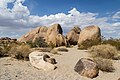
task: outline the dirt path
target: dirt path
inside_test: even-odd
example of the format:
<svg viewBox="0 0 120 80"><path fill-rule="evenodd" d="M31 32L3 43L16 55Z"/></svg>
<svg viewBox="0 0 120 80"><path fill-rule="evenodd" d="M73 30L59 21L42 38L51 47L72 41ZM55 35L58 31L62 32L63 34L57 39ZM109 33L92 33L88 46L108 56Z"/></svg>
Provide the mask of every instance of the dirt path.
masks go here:
<svg viewBox="0 0 120 80"><path fill-rule="evenodd" d="M39 70L35 68L30 65L29 61L21 61L21 60L19 61L15 59L9 57L1 58L0 59L0 80L117 80L120 76L120 61L115 61L114 65L116 69L116 71L112 73L105 73L104 71L104 73L100 71L99 76L97 78L91 79L84 77L81 76L74 71L74 67L77 62L80 58L84 58L88 57L88 53L86 51L78 50L75 48L68 48L69 50L69 52L58 52L62 55L51 55L51 57L54 57L57 61L58 62L57 65L58 68L56 70L50 71L44 72L46 71L40 70Z"/></svg>

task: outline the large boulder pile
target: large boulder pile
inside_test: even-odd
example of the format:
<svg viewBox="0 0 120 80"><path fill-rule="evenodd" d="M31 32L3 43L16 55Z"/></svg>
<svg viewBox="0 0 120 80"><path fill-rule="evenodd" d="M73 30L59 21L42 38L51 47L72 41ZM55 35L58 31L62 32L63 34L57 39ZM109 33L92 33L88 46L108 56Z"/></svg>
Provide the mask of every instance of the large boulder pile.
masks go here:
<svg viewBox="0 0 120 80"><path fill-rule="evenodd" d="M48 28L44 26L38 27L29 32L18 39L18 41L23 42L30 42L28 41L36 42L34 41L38 40L42 38L42 40L43 40L48 44L46 45L55 47L60 46L66 46L67 44L65 36L61 35L63 34L63 31L60 25L61 24L55 24L53 25Z"/></svg>
<svg viewBox="0 0 120 80"><path fill-rule="evenodd" d="M61 34L63 34L63 31L60 25L61 24L55 24L51 26L50 26L47 31L47 37L46 42L47 42L49 46L58 46L56 47L61 46L65 46L67 44L66 41L65 37Z"/></svg>
<svg viewBox="0 0 120 80"><path fill-rule="evenodd" d="M68 42L69 45L76 45L78 42L78 47L81 47L83 43L90 43L94 41L96 41L96 42L101 40L101 35L100 28L96 26L89 26L85 28L81 31L81 29L77 26L76 26L67 33L66 38L63 34L63 31L61 26L59 25L61 24L54 24L49 27L49 28L44 26L38 27L29 32L18 39L18 41L22 42L26 42L30 41L34 42L40 39L41 41L41 39L44 40L45 44L46 42L48 46L57 47L62 46L66 46Z"/></svg>
<svg viewBox="0 0 120 80"><path fill-rule="evenodd" d="M30 52L29 57L31 65L37 68L37 69L41 69L47 71L53 70L57 67L53 64L56 64L56 62L54 58L49 58L51 57L46 54L42 52L35 51L31 53Z"/></svg>
<svg viewBox="0 0 120 80"><path fill-rule="evenodd" d="M81 31L81 30L78 26L74 26L76 27L72 27L74 28L72 29L68 32L66 36L68 44L73 45L77 45L78 39L79 39L79 35Z"/></svg>
<svg viewBox="0 0 120 80"><path fill-rule="evenodd" d="M83 59L80 59L77 63L74 68L75 71L82 76L88 77L89 78L93 78L97 76L99 72L99 71L98 67L96 63L90 59L85 58L81 58Z"/></svg>
<svg viewBox="0 0 120 80"><path fill-rule="evenodd" d="M23 42L32 41L33 43L36 39L41 37L41 38L45 39L46 37L46 33L48 29L46 26L40 26L42 27L38 27L29 32L18 39L18 41Z"/></svg>
<svg viewBox="0 0 120 80"><path fill-rule="evenodd" d="M86 45L89 43L94 43L95 45L95 42L99 42L101 39L101 32L99 27L97 26L96 26L92 25L94 26L89 26L84 28L81 32L79 36L78 43L78 47L80 47L84 44L82 43L86 43Z"/></svg>

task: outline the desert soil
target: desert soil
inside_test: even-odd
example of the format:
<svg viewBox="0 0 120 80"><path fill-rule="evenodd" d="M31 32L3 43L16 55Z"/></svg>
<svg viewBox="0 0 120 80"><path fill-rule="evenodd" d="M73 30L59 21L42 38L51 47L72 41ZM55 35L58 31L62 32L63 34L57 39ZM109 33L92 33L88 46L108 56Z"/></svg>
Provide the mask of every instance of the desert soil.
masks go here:
<svg viewBox="0 0 120 80"><path fill-rule="evenodd" d="M57 65L57 69L51 71L47 71L39 70L33 67L29 62L30 61L26 61L18 60L8 57L0 58L0 80L118 80L119 77L120 79L120 60L114 61L114 66L116 70L113 72L104 72L100 71L98 76L95 78L91 79L81 76L77 73L74 71L74 67L78 60L82 58L86 58L89 57L88 52L84 50L77 50L77 48L75 47L71 48L68 48L69 51L67 52L58 52L62 55L55 55L51 54L50 56L56 59L57 62L56 67Z"/></svg>

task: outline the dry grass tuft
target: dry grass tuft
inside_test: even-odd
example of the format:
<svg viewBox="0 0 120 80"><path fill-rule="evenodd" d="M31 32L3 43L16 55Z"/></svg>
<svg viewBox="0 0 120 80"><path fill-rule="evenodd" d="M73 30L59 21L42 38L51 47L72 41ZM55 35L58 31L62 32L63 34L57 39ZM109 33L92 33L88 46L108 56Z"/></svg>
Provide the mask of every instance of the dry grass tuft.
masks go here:
<svg viewBox="0 0 120 80"><path fill-rule="evenodd" d="M115 70L113 64L112 60L108 59L98 58L94 58L94 60L97 64L99 69L102 71L109 72L113 72Z"/></svg>
<svg viewBox="0 0 120 80"><path fill-rule="evenodd" d="M65 47L56 47L58 48L53 48L50 52L50 53L54 54L58 54L61 55L57 52L61 51L59 52L68 52L68 49Z"/></svg>
<svg viewBox="0 0 120 80"><path fill-rule="evenodd" d="M48 47L44 48L32 48L32 51L36 51L43 52L49 52L53 49L51 48Z"/></svg>
<svg viewBox="0 0 120 80"><path fill-rule="evenodd" d="M104 40L103 39L102 44L109 44L116 47L119 51L120 49L120 39L114 39L110 38L112 39Z"/></svg>
<svg viewBox="0 0 120 80"><path fill-rule="evenodd" d="M65 52L68 52L68 49L65 47L59 47L58 46L57 51Z"/></svg>
<svg viewBox="0 0 120 80"><path fill-rule="evenodd" d="M17 44L15 43L1 43L0 46L0 57L4 57L11 56L11 55L10 51L13 46L17 46Z"/></svg>
<svg viewBox="0 0 120 80"><path fill-rule="evenodd" d="M4 57L5 55L4 50L3 52L3 48L0 47L0 57Z"/></svg>
<svg viewBox="0 0 120 80"><path fill-rule="evenodd" d="M78 44L78 49L83 50L85 50L95 45L97 45L101 43L101 41L99 40L90 40L88 39L83 42L81 43L83 44Z"/></svg>
<svg viewBox="0 0 120 80"><path fill-rule="evenodd" d="M17 47L13 46L10 51L13 57L17 59L19 59L22 60L20 59L25 60L29 60L29 54L31 51L30 47L27 45L23 44Z"/></svg>
<svg viewBox="0 0 120 80"><path fill-rule="evenodd" d="M106 45L102 45L92 46L89 50L91 57L94 57L92 58L97 57L108 59L113 59L117 54L118 56L118 49L117 51L116 47L112 46L108 44Z"/></svg>

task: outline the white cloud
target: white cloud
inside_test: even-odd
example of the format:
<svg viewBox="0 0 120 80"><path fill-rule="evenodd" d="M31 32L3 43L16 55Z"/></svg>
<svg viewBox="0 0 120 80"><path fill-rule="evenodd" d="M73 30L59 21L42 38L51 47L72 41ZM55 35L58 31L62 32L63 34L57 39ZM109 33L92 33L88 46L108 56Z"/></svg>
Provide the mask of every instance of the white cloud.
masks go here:
<svg viewBox="0 0 120 80"><path fill-rule="evenodd" d="M7 4L10 3L14 2L16 0L0 0L0 8L5 8L3 9L7 8Z"/></svg>
<svg viewBox="0 0 120 80"><path fill-rule="evenodd" d="M110 36L115 37L118 35L119 39L120 38L118 33L117 35L116 32L120 32L120 24L119 22L111 23L107 22L110 20L106 17L96 18L100 15L97 13L93 13L87 12L89 13L79 12L75 7L66 14L64 13L60 13L52 15L52 14L48 16L47 15L41 16L30 15L30 12L26 5L25 7L23 4L25 0L1 0L0 9L0 32L3 32L2 35L2 37L4 32L4 37L5 36L8 35L13 37L17 37L25 33L32 28L36 27L37 26L47 25L48 26L55 23L60 23L63 28L65 33L72 27L75 25L77 25L84 29L85 26L92 25L99 25L102 30L102 34L108 37ZM7 8L7 4L9 3L13 3L13 5L14 5L12 9ZM119 12L117 12L113 17L113 18L117 18L120 17L119 14ZM15 32L17 34L10 35L11 31ZM116 36L115 36L111 34L116 34ZM18 36L13 36L16 35ZM1 33L0 35L1 37Z"/></svg>
<svg viewBox="0 0 120 80"><path fill-rule="evenodd" d="M16 0L16 3L24 3L25 0Z"/></svg>
<svg viewBox="0 0 120 80"><path fill-rule="evenodd" d="M22 3L25 1L23 0L17 0L14 4L14 5L11 11L12 11L12 15L13 14L15 18L20 19L22 18L23 19L29 16L30 14L30 13L27 7L22 5Z"/></svg>
<svg viewBox="0 0 120 80"><path fill-rule="evenodd" d="M113 23L112 26L115 27L120 27L120 22L115 22L117 23Z"/></svg>
<svg viewBox="0 0 120 80"><path fill-rule="evenodd" d="M116 12L113 16L114 19L120 19L120 11Z"/></svg>

